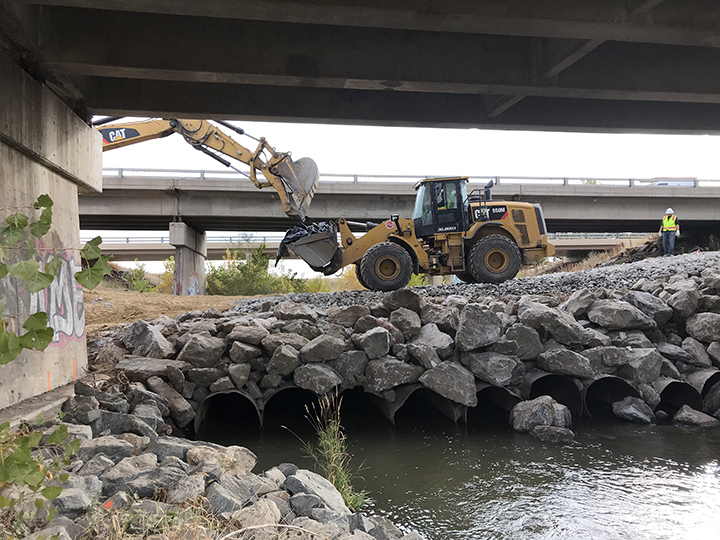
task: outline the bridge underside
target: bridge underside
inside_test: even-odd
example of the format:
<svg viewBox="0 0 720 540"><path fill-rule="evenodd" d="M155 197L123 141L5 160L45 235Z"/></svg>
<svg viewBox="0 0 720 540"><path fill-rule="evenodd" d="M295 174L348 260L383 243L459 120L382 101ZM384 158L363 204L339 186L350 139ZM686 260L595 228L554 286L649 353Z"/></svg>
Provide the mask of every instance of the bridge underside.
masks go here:
<svg viewBox="0 0 720 540"><path fill-rule="evenodd" d="M720 115L720 4L712 0L558 0L552 1L492 0L433 2L429 0L308 0L179 0L160 2L137 0L16 0L0 2L0 45L37 78L47 83L75 110L88 119L90 114L172 116L359 124L602 131L717 133Z"/></svg>

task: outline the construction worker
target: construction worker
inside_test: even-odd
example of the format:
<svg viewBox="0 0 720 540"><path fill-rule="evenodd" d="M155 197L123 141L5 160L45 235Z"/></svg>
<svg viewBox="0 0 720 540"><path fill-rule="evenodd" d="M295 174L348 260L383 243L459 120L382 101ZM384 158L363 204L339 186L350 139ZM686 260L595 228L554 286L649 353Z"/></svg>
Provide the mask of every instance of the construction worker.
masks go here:
<svg viewBox="0 0 720 540"><path fill-rule="evenodd" d="M672 208L668 208L665 215L662 220L662 224L659 231L662 236L662 243L665 256L670 256L674 255L675 238L680 236L680 232L679 221Z"/></svg>

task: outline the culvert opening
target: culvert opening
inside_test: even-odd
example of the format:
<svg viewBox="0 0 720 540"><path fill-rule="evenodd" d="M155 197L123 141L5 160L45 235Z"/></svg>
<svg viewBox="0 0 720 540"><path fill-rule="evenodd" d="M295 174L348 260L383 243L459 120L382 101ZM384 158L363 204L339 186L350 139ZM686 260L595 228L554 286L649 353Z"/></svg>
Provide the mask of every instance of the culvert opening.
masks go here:
<svg viewBox="0 0 720 540"><path fill-rule="evenodd" d="M655 411L663 411L670 416L674 416L684 404L696 410L702 411L703 407L703 400L699 393L690 385L686 383L677 381L673 381L665 386L660 393L661 401L655 409Z"/></svg>
<svg viewBox="0 0 720 540"><path fill-rule="evenodd" d="M616 377L605 377L595 381L586 388L585 393L585 408L588 415L594 418L616 418L612 409L612 404L629 396L639 398L640 396L637 390L624 380Z"/></svg>
<svg viewBox="0 0 720 540"><path fill-rule="evenodd" d="M393 416L395 425L398 426L404 425L408 426L420 424L427 425L443 424L450 421L446 415L440 409L446 404L442 402L449 400L424 387L420 387L415 389L406 397L402 403L397 403L398 407L394 412Z"/></svg>
<svg viewBox="0 0 720 540"><path fill-rule="evenodd" d="M237 444L249 435L257 433L261 427L259 413L254 403L249 397L237 392L213 394L203 401L198 409L195 424L196 439L226 445Z"/></svg>
<svg viewBox="0 0 720 540"><path fill-rule="evenodd" d="M343 391L340 395L341 401L341 422L343 427L354 432L374 431L378 426L387 424L386 418L374 403L372 394L366 393L361 386Z"/></svg>
<svg viewBox="0 0 720 540"><path fill-rule="evenodd" d="M307 415L313 415L313 406L318 407L320 398L311 391L296 387L289 387L280 390L269 398L265 405L263 412L263 427L265 432L275 432L279 430L285 431L289 430L304 440L309 440L313 435L313 429Z"/></svg>
<svg viewBox="0 0 720 540"><path fill-rule="evenodd" d="M510 412L515 405L521 401L520 397L503 388L492 386L485 387L477 392L478 405L474 407L469 407L467 411L467 421L468 425L476 425L509 426Z"/></svg>
<svg viewBox="0 0 720 540"><path fill-rule="evenodd" d="M571 413L576 416L582 415L582 399L580 391L575 383L568 377L562 375L552 374L547 374L536 379L531 385L529 395L529 399L531 400L544 395L549 395L558 402L568 407Z"/></svg>

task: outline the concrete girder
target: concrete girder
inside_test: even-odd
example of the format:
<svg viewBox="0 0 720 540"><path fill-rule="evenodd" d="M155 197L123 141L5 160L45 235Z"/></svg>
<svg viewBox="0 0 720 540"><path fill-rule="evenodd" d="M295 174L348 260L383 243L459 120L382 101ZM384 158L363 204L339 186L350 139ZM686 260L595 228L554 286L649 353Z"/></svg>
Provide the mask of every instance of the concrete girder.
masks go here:
<svg viewBox="0 0 720 540"><path fill-rule="evenodd" d="M538 40L527 37L341 27L165 16L161 15L55 8L43 13L43 66L51 72L76 76L255 85L464 94L511 94L544 97L720 103L720 76L714 68L720 61L720 49L636 43L605 43L601 40ZM272 41L249 52L243 43L264 44L271 35ZM111 35L133 35L118 44ZM595 53L584 62L575 63L594 49ZM54 31L73 25L75 32Z"/></svg>
<svg viewBox="0 0 720 540"><path fill-rule="evenodd" d="M664 3L660 0L625 0L609 2L605 0L584 0L580 6L576 0L539 1L511 0L448 1L439 3L398 0L390 3L382 0L304 2L285 0L209 0L202 2L191 0L156 1L142 0L22 0L22 3L50 6L65 6L101 10L109 10L202 17L354 27L365 27L410 30L430 30L456 33L518 35L553 38L595 39L708 46L720 46L720 6L712 0L699 0Z"/></svg>

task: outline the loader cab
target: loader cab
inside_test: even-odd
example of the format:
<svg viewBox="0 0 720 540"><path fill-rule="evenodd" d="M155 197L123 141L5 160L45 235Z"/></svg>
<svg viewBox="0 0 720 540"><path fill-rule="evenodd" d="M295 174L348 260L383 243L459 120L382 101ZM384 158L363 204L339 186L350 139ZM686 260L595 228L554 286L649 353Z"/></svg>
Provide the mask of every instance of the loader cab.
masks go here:
<svg viewBox="0 0 720 540"><path fill-rule="evenodd" d="M420 181L415 187L417 191L413 217L416 236L420 238L440 233L448 233L466 231L469 225L469 220L467 204L467 177L460 178L434 179Z"/></svg>

